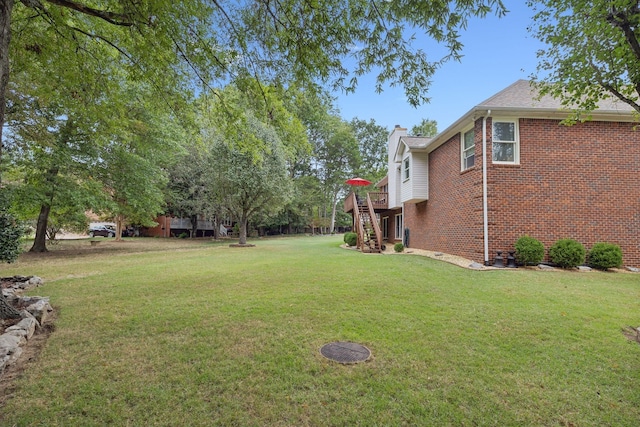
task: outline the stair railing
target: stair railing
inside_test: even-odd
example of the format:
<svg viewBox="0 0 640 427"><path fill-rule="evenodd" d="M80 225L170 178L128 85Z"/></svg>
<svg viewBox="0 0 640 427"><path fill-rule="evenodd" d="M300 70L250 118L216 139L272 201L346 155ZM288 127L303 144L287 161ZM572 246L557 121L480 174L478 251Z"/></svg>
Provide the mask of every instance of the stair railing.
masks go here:
<svg viewBox="0 0 640 427"><path fill-rule="evenodd" d="M367 202L369 209L370 222L372 223L376 236L377 244L377 248L382 252L382 238L383 238L380 226L375 213L374 206L369 194L367 194Z"/></svg>

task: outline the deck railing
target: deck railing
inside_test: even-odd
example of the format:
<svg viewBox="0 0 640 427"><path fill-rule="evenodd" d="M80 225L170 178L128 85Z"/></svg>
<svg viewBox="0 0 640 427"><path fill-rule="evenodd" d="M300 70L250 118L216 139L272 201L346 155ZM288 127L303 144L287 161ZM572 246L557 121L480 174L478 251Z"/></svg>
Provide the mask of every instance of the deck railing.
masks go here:
<svg viewBox="0 0 640 427"><path fill-rule="evenodd" d="M379 222L374 209L374 204L370 194L384 194L382 193L368 193L367 200L369 210L369 214L371 222L373 226L376 237L377 243L377 248L382 252L382 234Z"/></svg>

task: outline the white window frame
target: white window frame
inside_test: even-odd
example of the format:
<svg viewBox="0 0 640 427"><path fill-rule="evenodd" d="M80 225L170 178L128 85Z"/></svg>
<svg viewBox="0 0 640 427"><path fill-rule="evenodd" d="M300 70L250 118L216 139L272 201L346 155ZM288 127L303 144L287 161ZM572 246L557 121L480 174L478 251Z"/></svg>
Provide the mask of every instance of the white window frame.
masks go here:
<svg viewBox="0 0 640 427"><path fill-rule="evenodd" d="M403 182L409 181L410 177L410 157L408 154L407 156L403 158L402 169L402 174Z"/></svg>
<svg viewBox="0 0 640 427"><path fill-rule="evenodd" d="M520 152L519 145L520 147L519 134L519 123L518 119L506 119L494 118L492 121L492 163L497 164L520 164ZM514 126L514 130L513 141L503 140L496 140L495 137L496 134L495 129L495 125L498 123L512 123ZM498 143L501 144L513 144L513 161L503 161L495 160L495 154L494 145Z"/></svg>
<svg viewBox="0 0 640 427"><path fill-rule="evenodd" d="M472 127L460 133L461 145L460 143L461 149L461 171L465 171L474 167L475 165L475 131L473 127ZM466 143L465 136L471 132L473 139L473 144L469 147L465 149L465 141ZM467 165L467 159L471 158L472 156L474 160L473 166ZM471 155L467 155L470 151Z"/></svg>
<svg viewBox="0 0 640 427"><path fill-rule="evenodd" d="M402 240L403 238L403 215L402 213L400 214L396 214L395 217L395 240Z"/></svg>

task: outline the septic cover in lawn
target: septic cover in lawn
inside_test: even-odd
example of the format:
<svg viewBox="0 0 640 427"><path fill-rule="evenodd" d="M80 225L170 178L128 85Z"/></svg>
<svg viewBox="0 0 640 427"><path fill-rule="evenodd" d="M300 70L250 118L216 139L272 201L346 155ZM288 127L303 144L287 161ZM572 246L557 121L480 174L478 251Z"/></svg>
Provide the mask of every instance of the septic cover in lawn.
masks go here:
<svg viewBox="0 0 640 427"><path fill-rule="evenodd" d="M335 342L324 345L320 350L320 353L325 357L333 361L344 364L352 364L368 360L371 355L370 351L366 346L351 342Z"/></svg>

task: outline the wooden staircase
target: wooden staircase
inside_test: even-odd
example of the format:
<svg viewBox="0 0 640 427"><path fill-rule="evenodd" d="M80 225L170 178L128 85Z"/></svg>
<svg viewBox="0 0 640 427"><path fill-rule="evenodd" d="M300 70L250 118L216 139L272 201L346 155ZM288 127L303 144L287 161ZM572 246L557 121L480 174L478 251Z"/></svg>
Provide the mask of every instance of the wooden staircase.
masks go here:
<svg viewBox="0 0 640 427"><path fill-rule="evenodd" d="M382 248L382 237L380 227L377 220L371 199L368 195L365 202L358 202L354 194L352 192L354 211L354 223L358 237L358 248L364 253L380 253Z"/></svg>
<svg viewBox="0 0 640 427"><path fill-rule="evenodd" d="M363 240L361 250L364 253L380 253L381 250L374 227L372 219L372 216L368 206L366 204L358 206L360 221L362 222L363 230Z"/></svg>

